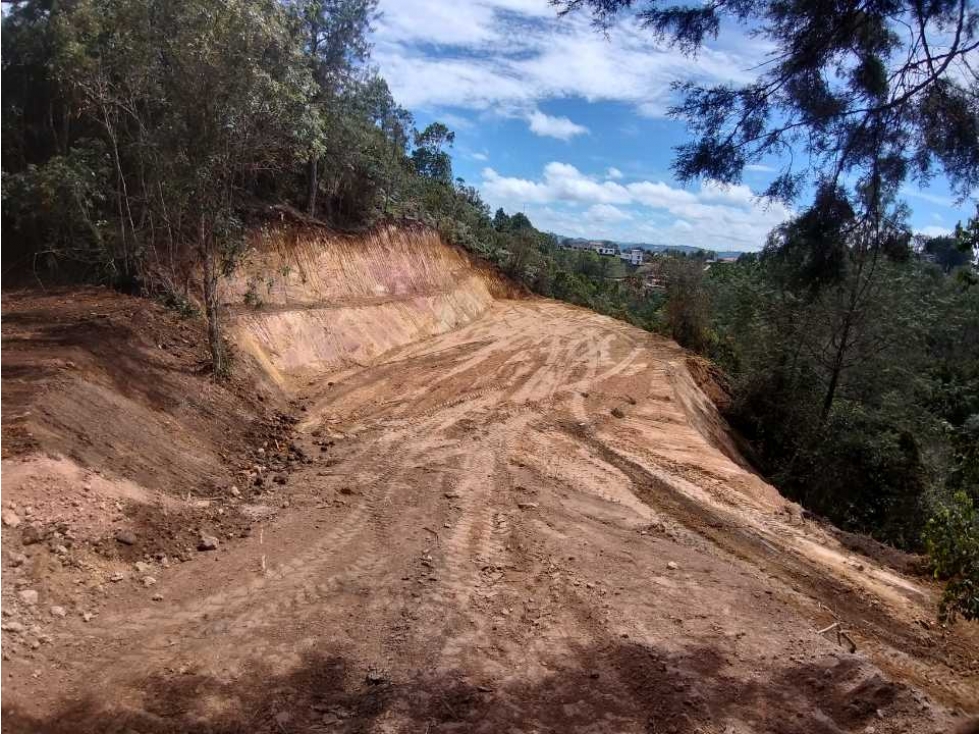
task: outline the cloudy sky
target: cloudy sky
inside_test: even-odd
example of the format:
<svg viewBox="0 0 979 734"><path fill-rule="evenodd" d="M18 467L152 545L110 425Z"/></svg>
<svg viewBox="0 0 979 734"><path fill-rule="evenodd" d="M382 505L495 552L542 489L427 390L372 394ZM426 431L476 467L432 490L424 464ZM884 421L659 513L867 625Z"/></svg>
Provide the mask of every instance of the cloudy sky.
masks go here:
<svg viewBox="0 0 979 734"><path fill-rule="evenodd" d="M399 102L414 113L419 127L439 119L455 130L454 173L477 186L490 206L525 211L538 228L564 234L638 242L693 245L720 249L759 250L768 231L792 213L783 205L759 203L753 194L768 185L779 163L775 160L748 167L741 185L726 188L708 183L680 185L669 172L673 146L687 139L683 123L666 118L674 79L740 83L749 80L769 49L733 28L694 60L653 44L648 33L623 22L606 36L596 31L584 16L558 18L546 0L383 0L374 36L374 59ZM906 189L916 231L934 235L948 230L967 214L968 205L956 207L943 181L925 190Z"/></svg>

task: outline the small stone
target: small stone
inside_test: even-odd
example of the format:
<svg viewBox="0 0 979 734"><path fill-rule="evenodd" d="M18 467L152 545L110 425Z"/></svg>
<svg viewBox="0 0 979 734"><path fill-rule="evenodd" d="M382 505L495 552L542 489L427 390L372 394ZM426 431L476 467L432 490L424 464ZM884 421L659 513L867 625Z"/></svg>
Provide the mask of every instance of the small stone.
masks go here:
<svg viewBox="0 0 979 734"><path fill-rule="evenodd" d="M29 526L24 528L21 535L22 543L27 546L39 543L44 540L44 534L42 530L35 526Z"/></svg>
<svg viewBox="0 0 979 734"><path fill-rule="evenodd" d="M349 487L344 486L339 489L339 493L342 495L351 495L355 492Z"/></svg>
<svg viewBox="0 0 979 734"><path fill-rule="evenodd" d="M455 491L448 491L444 493L445 498L450 499L455 499L461 497L460 493Z"/></svg>
<svg viewBox="0 0 979 734"><path fill-rule="evenodd" d="M238 487L236 486L230 486L232 487L228 490L230 494L235 497L239 497L241 493Z"/></svg>
<svg viewBox="0 0 979 734"><path fill-rule="evenodd" d="M152 568L151 564L143 561L138 561L134 563L135 571L140 574L145 574L149 572Z"/></svg>
<svg viewBox="0 0 979 734"><path fill-rule="evenodd" d="M368 671L366 677L366 682L372 685L380 685L389 681L389 678L385 671L380 669L375 666L371 666Z"/></svg>
<svg viewBox="0 0 979 734"><path fill-rule="evenodd" d="M90 622L94 615L90 612L84 612L80 615L85 623Z"/></svg>
<svg viewBox="0 0 979 734"><path fill-rule="evenodd" d="M273 481L277 484L281 485L285 485L287 482L287 477L283 474L279 474L274 477Z"/></svg>
<svg viewBox="0 0 979 734"><path fill-rule="evenodd" d="M157 582L155 578L151 576L146 576L142 578L142 583L144 587L149 587L154 586Z"/></svg>
<svg viewBox="0 0 979 734"><path fill-rule="evenodd" d="M533 502L518 502L517 505L519 509L524 510L533 510L538 508L538 504Z"/></svg>
<svg viewBox="0 0 979 734"><path fill-rule="evenodd" d="M121 572L116 572L110 575L109 580L114 583L122 581L126 578L125 574Z"/></svg>
<svg viewBox="0 0 979 734"><path fill-rule="evenodd" d="M281 711L275 714L274 719L276 723L279 727L283 727L289 723L292 719L292 715L287 711Z"/></svg>
<svg viewBox="0 0 979 734"><path fill-rule="evenodd" d="M217 538L210 535L202 534L199 539L197 546L197 551L212 551L218 549L219 542Z"/></svg>
<svg viewBox="0 0 979 734"><path fill-rule="evenodd" d="M2 510L2 525L9 527L18 527L21 523L21 518L13 510L7 509Z"/></svg>
<svg viewBox="0 0 979 734"><path fill-rule="evenodd" d="M13 553L10 557L11 567L19 567L27 563L28 558L25 554L21 553Z"/></svg>
<svg viewBox="0 0 979 734"><path fill-rule="evenodd" d="M136 543L136 536L131 530L120 530L115 536L115 540L121 544L131 546Z"/></svg>
<svg viewBox="0 0 979 734"><path fill-rule="evenodd" d="M67 613L65 607L55 605L51 607L50 611L51 615L57 617L62 618L66 617Z"/></svg>
<svg viewBox="0 0 979 734"><path fill-rule="evenodd" d="M11 632L17 634L24 632L26 629L25 625L19 622L11 621L12 622L7 622L0 625L0 629Z"/></svg>
<svg viewBox="0 0 979 734"><path fill-rule="evenodd" d="M162 594L158 593L156 593L151 597L152 601L163 601L164 598Z"/></svg>
<svg viewBox="0 0 979 734"><path fill-rule="evenodd" d="M38 591L31 589L24 589L18 592L18 596L24 604L32 606L36 604L38 600Z"/></svg>
<svg viewBox="0 0 979 734"><path fill-rule="evenodd" d="M667 563L667 568L671 570L678 570L679 568L679 564L673 561L671 561Z"/></svg>

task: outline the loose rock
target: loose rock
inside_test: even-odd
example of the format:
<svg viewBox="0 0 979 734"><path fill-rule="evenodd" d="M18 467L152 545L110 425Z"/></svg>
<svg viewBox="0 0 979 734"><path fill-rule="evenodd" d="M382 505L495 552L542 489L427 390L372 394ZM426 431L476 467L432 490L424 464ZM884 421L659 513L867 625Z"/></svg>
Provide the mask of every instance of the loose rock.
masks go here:
<svg viewBox="0 0 979 734"><path fill-rule="evenodd" d="M18 592L18 596L23 603L32 606L36 604L38 600L38 591L31 589L24 589Z"/></svg>
<svg viewBox="0 0 979 734"><path fill-rule="evenodd" d="M218 549L219 542L217 538L210 535L202 534L199 539L197 547L197 551L212 551Z"/></svg>
<svg viewBox="0 0 979 734"><path fill-rule="evenodd" d="M9 527L18 527L21 523L21 518L13 510L7 509L2 510L2 525Z"/></svg>
<svg viewBox="0 0 979 734"><path fill-rule="evenodd" d="M42 542L44 538L44 532L39 528L35 526L28 526L23 529L21 537L23 545L28 546Z"/></svg>
<svg viewBox="0 0 979 734"><path fill-rule="evenodd" d="M50 611L51 615L57 617L62 618L66 617L66 611L64 607L55 605L51 607Z"/></svg>
<svg viewBox="0 0 979 734"><path fill-rule="evenodd" d="M136 536L131 530L121 530L115 536L115 540L121 544L129 546L134 545L136 541Z"/></svg>
<svg viewBox="0 0 979 734"><path fill-rule="evenodd" d="M679 569L679 565L675 562L671 561L667 563L667 568L671 570L677 570Z"/></svg>

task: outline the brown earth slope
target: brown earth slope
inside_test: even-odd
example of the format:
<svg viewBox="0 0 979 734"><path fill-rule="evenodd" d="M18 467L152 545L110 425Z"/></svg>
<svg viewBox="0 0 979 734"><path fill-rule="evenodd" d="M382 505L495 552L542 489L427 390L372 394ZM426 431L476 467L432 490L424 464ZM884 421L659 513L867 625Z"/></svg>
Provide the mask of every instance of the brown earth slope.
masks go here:
<svg viewBox="0 0 979 734"><path fill-rule="evenodd" d="M18 598L7 578L13 570L20 590L37 583L50 548L4 532L4 607L8 641L35 635L38 647L22 646L4 664L3 731L79 732L946 732L979 702L979 645L974 628L934 624L935 586L850 552L739 462L715 408L692 376L686 355L675 344L591 312L548 301L501 299L498 281L430 238L417 244L423 264L456 263L452 278L421 274L409 258L388 263L411 287L396 293L386 268L366 263L409 243L369 242L347 262L365 282L389 288L370 302L358 293L321 302L294 282L291 296L261 309L239 307L235 331L240 350L267 366L265 388L274 383L295 400L294 459L272 501L255 466L240 491L218 509L274 504L278 516L254 521L249 536L169 567L147 558L154 582L100 580L104 599L93 616L51 617L44 589L35 605ZM276 439L241 451L257 466L269 463ZM295 250L254 256L283 270ZM247 271L228 297L237 303L248 289ZM12 568L12 553L28 551L33 563ZM857 649L833 631L818 633L838 621ZM354 243L319 243L336 255ZM94 570L69 571L90 586ZM4 345L5 414L8 350Z"/></svg>

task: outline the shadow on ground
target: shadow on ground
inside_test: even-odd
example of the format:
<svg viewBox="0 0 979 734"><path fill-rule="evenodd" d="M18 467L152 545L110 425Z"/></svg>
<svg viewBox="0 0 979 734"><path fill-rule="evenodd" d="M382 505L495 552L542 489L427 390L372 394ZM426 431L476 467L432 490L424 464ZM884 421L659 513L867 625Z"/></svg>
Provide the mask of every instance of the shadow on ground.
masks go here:
<svg viewBox="0 0 979 734"><path fill-rule="evenodd" d="M624 642L606 648L581 648L574 663L539 680L504 684L473 680L453 672L405 679L353 663L336 654L308 655L293 673L276 677L258 665L246 676L230 683L199 675L151 676L135 684L143 693L142 709L121 708L113 701L87 696L41 718L3 707L3 732L48 734L169 734L173 733L226 734L241 732L357 732L375 730L415 732L586 732L641 731L656 734L667 732L753 732L829 734L862 731L883 716L889 721L918 717L911 690L873 675L868 678L858 657L842 656L780 668L772 678L745 681L726 676L723 653L701 646L676 655L659 648Z"/></svg>

